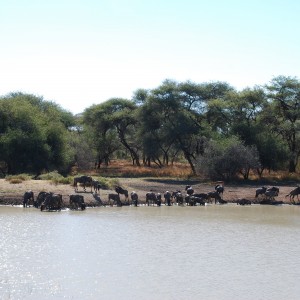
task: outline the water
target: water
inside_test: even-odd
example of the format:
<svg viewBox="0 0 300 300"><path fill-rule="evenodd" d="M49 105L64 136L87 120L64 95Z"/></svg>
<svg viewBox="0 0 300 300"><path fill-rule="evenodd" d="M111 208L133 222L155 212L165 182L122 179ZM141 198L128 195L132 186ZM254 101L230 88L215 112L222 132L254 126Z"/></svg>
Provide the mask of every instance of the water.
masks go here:
<svg viewBox="0 0 300 300"><path fill-rule="evenodd" d="M277 207L253 205L248 207L211 205L203 207L118 207L95 208L84 211L41 212L33 208L9 207L0 207L0 299L245 299L299 299L300 291L300 264L299 251L300 207L286 205Z"/></svg>

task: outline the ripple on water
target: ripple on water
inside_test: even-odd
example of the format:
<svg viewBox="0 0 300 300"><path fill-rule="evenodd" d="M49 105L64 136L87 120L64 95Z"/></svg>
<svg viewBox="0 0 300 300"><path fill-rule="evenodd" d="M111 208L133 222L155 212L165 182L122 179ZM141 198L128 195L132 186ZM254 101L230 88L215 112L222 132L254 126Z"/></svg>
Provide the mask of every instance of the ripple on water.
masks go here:
<svg viewBox="0 0 300 300"><path fill-rule="evenodd" d="M79 212L68 211L51 213L43 213L35 209L7 208L0 207L1 236L0 245L0 299L93 299L97 298L108 299L280 299L297 299L300 292L298 281L300 273L298 234L300 225L299 208L290 206L274 207L263 207L259 206L243 207L233 205L223 206L212 205L204 207L149 207L97 208Z"/></svg>

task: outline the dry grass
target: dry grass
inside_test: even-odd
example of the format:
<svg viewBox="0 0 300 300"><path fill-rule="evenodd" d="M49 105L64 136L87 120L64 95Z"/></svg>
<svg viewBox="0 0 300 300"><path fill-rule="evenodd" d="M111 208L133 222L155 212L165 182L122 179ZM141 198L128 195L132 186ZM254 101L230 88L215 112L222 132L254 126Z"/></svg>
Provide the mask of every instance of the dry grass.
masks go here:
<svg viewBox="0 0 300 300"><path fill-rule="evenodd" d="M103 166L99 169L94 170L92 173L102 176L119 177L164 177L183 178L187 178L191 176L191 172L190 168L188 164L179 163L175 163L169 166L159 167L154 165L150 167L142 166L134 166L131 162L124 160L112 160L109 166Z"/></svg>

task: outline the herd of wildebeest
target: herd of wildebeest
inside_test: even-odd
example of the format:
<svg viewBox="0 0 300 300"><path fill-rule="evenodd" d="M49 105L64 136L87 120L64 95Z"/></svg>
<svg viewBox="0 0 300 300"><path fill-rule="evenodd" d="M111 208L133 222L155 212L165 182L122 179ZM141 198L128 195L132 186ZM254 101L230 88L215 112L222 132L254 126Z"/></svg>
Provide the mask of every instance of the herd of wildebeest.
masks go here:
<svg viewBox="0 0 300 300"><path fill-rule="evenodd" d="M186 186L183 194L180 190L178 190L171 192L166 190L163 194L150 191L145 194L145 205L160 206L164 204L168 206L175 205L186 205L190 206L205 205L209 203L222 204L227 204L227 201L223 199L224 187L222 184L217 184L213 191L206 193L195 193L193 187L189 185ZM31 204L42 211L58 211L67 206L63 202L62 195L50 192L41 191L35 199L33 191L25 191L23 198L23 206L27 208ZM138 192L133 191L129 194L128 190L124 189L120 186L115 186L115 193L109 193L106 205L117 206L130 205L137 206L140 204ZM254 203L274 205L283 204L283 201L276 201L275 197L279 195L279 188L274 186L272 187L262 187L255 190L255 198L259 200ZM73 185L74 185L75 192L78 192L78 182L82 187L85 192L88 185L96 195L100 190L101 186L100 182L95 180L90 176L84 176L76 177L75 176ZM69 208L76 210L83 210L87 207L83 196L76 193L69 196ZM300 186L297 186L286 195L285 196L290 198L290 204L299 204ZM243 198L236 200L236 204L241 205L251 205L253 201ZM124 195L124 201L121 201L120 195ZM297 197L298 202L295 202L295 197Z"/></svg>

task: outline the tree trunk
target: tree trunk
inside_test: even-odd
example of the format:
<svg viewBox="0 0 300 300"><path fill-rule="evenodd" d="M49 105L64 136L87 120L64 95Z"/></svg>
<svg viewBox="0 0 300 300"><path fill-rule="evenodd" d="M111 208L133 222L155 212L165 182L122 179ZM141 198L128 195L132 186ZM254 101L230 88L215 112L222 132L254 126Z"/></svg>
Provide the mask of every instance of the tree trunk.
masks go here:
<svg viewBox="0 0 300 300"><path fill-rule="evenodd" d="M127 150L129 151L132 158L133 164L134 165L140 166L139 156L138 156L137 152L134 151L127 142L125 138L124 133L120 130L118 128L118 130L120 141Z"/></svg>
<svg viewBox="0 0 300 300"><path fill-rule="evenodd" d="M298 161L299 156L299 152L296 152L295 149L296 148L295 143L292 148L292 152L289 162L289 172L291 173L295 173L296 171L296 169Z"/></svg>
<svg viewBox="0 0 300 300"><path fill-rule="evenodd" d="M194 165L192 161L192 155L191 155L186 151L184 151L184 155L188 162L191 168L193 176L194 175L196 175L196 170Z"/></svg>
<svg viewBox="0 0 300 300"><path fill-rule="evenodd" d="M291 173L295 173L296 171L296 165L293 159L291 159L289 163L289 172Z"/></svg>

